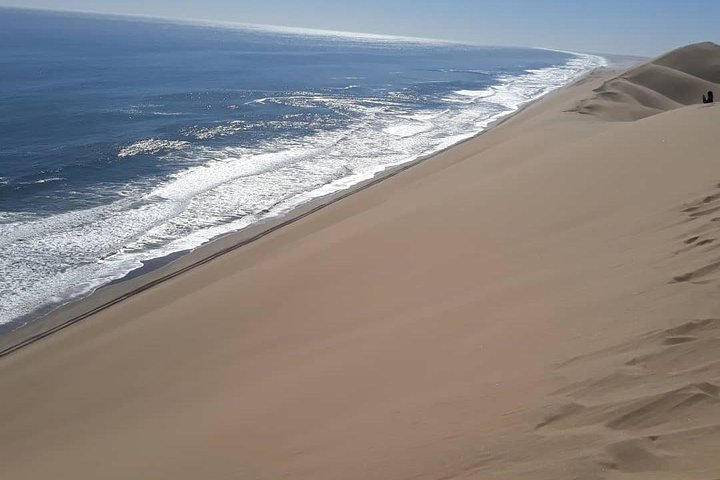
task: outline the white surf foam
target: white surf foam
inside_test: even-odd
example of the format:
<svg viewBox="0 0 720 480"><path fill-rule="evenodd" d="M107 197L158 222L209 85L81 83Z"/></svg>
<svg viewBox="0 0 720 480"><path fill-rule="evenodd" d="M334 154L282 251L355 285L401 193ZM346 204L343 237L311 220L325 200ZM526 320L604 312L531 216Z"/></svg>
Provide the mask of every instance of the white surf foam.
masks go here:
<svg viewBox="0 0 720 480"><path fill-rule="evenodd" d="M249 128L248 123L241 120L235 120L213 127L198 127L188 128L181 133L187 137L192 137L201 140L203 140L234 135Z"/></svg>
<svg viewBox="0 0 720 480"><path fill-rule="evenodd" d="M118 153L118 157L128 157L143 154L156 154L173 150L178 150L187 147L190 143L185 141L167 140L151 138L134 143L121 149Z"/></svg>

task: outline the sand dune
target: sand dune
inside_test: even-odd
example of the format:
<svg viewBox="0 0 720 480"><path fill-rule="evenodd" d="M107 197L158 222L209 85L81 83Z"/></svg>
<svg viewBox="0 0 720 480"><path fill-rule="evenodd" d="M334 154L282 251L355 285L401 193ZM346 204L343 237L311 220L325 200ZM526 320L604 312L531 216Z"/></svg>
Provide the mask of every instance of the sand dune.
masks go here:
<svg viewBox="0 0 720 480"><path fill-rule="evenodd" d="M579 113L592 114L611 121L633 121L666 111L697 103L707 91L720 89L720 46L708 42L683 47L630 70L617 77L611 79L595 90L595 95L580 102L576 109Z"/></svg>
<svg viewBox="0 0 720 480"><path fill-rule="evenodd" d="M494 129L395 176L349 196L235 251L173 278L0 360L0 461L4 478L17 479L351 479L643 479L712 480L720 476L720 248L720 106L688 104L717 77L718 46L703 44L679 50L625 73L599 72L532 105Z"/></svg>

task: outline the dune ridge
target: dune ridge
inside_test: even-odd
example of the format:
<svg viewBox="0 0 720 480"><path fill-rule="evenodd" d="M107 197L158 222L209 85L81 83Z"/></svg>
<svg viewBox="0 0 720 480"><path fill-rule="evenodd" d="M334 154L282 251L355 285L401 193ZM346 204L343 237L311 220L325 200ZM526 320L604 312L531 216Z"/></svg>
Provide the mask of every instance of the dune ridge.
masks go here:
<svg viewBox="0 0 720 480"><path fill-rule="evenodd" d="M677 90L688 79L698 88L717 80L718 48L708 43L681 49L624 73L601 70L532 104L494 129L213 260L160 284L0 359L0 397L0 464L11 479L267 479L628 480L715 480L720 472L720 298L720 145L718 105L692 105L694 97ZM620 84L629 92L597 97Z"/></svg>
<svg viewBox="0 0 720 480"><path fill-rule="evenodd" d="M711 42L705 42L680 48L627 71L605 82L594 91L595 95L581 101L573 110L585 114L595 115L605 120L614 121L633 121L700 102L702 95L711 90L717 91L720 87L720 46Z"/></svg>

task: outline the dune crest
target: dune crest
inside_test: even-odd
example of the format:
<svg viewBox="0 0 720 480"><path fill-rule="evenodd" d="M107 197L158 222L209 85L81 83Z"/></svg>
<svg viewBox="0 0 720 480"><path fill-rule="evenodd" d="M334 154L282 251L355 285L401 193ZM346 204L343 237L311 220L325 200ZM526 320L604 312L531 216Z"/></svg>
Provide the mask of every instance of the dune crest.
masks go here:
<svg viewBox="0 0 720 480"><path fill-rule="evenodd" d="M590 114L609 121L634 121L688 105L701 103L703 94L710 90L720 90L720 46L711 42L705 42L680 48L627 71L618 76L607 81L594 91L595 95L579 102L574 111L584 114Z"/></svg>

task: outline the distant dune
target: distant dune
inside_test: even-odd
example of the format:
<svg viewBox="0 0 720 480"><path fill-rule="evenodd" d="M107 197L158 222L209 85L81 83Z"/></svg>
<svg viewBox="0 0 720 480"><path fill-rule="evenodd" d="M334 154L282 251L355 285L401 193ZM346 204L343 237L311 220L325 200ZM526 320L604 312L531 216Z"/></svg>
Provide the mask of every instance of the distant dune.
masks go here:
<svg viewBox="0 0 720 480"><path fill-rule="evenodd" d="M580 113L590 114L612 121L632 121L700 102L703 94L710 90L720 91L720 45L707 42L680 48L630 70L606 82L600 87L594 90L597 94L580 102L576 109Z"/></svg>

